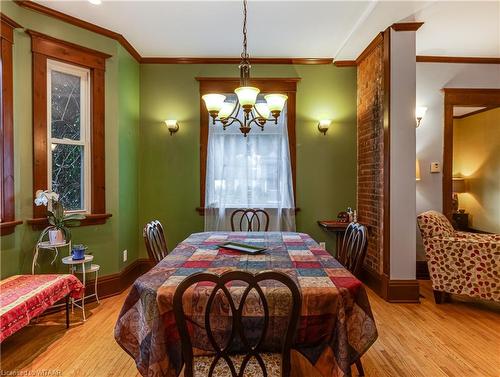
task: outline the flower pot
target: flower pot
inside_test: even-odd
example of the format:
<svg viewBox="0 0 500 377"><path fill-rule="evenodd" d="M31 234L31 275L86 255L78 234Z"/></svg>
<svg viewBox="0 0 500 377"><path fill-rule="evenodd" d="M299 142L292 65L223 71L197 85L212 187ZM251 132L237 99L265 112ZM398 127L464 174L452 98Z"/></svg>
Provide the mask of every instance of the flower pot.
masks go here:
<svg viewBox="0 0 500 377"><path fill-rule="evenodd" d="M51 245L65 243L65 241L63 233L60 229L52 229L48 231L49 239L49 241Z"/></svg>

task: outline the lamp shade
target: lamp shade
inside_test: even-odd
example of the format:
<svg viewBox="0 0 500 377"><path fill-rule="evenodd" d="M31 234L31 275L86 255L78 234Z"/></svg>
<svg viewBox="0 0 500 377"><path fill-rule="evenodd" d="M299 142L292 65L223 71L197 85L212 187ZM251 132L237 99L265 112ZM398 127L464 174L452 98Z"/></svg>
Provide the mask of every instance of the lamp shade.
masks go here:
<svg viewBox="0 0 500 377"><path fill-rule="evenodd" d="M226 96L219 94L208 94L201 96L204 101L209 112L216 112L218 113L221 109L226 98Z"/></svg>
<svg viewBox="0 0 500 377"><path fill-rule="evenodd" d="M424 117L427 110L427 107L416 107L415 115L418 120L418 118L422 118Z"/></svg>
<svg viewBox="0 0 500 377"><path fill-rule="evenodd" d="M269 118L270 114L270 110L267 103L259 102L261 103L256 103L255 106L256 109L258 114L257 114L258 116L266 119Z"/></svg>
<svg viewBox="0 0 500 377"><path fill-rule="evenodd" d="M235 94L237 95L238 99L239 102L242 107L254 106L258 95L260 91L258 88L252 87L237 87L239 88L235 89Z"/></svg>
<svg viewBox="0 0 500 377"><path fill-rule="evenodd" d="M165 123L171 135L176 132L177 132L179 128L179 124L178 124L177 120L165 120Z"/></svg>
<svg viewBox="0 0 500 377"><path fill-rule="evenodd" d="M416 177L416 181L420 181L421 179L420 166L418 158L416 161L416 173L415 171Z"/></svg>
<svg viewBox="0 0 500 377"><path fill-rule="evenodd" d="M232 113L235 107L235 104L231 102L224 102L219 112L219 118L222 119L228 118Z"/></svg>
<svg viewBox="0 0 500 377"><path fill-rule="evenodd" d="M454 177L452 180L452 189L454 193L465 193L466 191L466 182L464 178L460 177Z"/></svg>
<svg viewBox="0 0 500 377"><path fill-rule="evenodd" d="M264 97L271 112L281 112L288 97L286 95L280 94L269 94Z"/></svg>

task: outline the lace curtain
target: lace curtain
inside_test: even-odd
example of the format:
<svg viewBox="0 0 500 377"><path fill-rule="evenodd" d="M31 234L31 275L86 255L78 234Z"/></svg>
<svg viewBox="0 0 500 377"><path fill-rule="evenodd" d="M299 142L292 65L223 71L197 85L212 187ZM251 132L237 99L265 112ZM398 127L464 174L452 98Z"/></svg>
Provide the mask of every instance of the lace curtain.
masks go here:
<svg viewBox="0 0 500 377"><path fill-rule="evenodd" d="M205 231L212 231L231 230L230 218L233 211L240 208L262 208L270 215L269 231L295 231L295 225L294 199L286 119L286 105L276 125L268 121L263 131L258 127L252 124L252 130L245 139L239 129L239 124L234 123L224 131L219 123L214 126L210 121L207 154L206 184L205 201Z"/></svg>

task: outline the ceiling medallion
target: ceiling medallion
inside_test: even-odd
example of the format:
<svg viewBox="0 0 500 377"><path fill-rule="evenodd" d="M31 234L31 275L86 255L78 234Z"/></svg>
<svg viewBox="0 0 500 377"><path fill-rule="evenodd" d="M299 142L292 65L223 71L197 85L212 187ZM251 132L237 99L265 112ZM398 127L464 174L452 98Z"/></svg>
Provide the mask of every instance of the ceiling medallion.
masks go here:
<svg viewBox="0 0 500 377"><path fill-rule="evenodd" d="M247 0L243 0L244 9L243 36L243 51L241 55L242 60L239 65L240 75L240 86L234 90L237 97L237 103L230 102L226 102L226 96L222 94L211 93L202 96L214 125L218 122L222 124L224 130L231 125L236 122L240 125L240 130L246 138L251 129L252 123L264 130L265 122L272 121L276 124L283 108L288 97L283 94L268 94L264 96L265 102L257 102L257 97L260 92L259 88L249 86L250 72L251 67L247 50ZM237 118L242 108L243 110L243 121Z"/></svg>

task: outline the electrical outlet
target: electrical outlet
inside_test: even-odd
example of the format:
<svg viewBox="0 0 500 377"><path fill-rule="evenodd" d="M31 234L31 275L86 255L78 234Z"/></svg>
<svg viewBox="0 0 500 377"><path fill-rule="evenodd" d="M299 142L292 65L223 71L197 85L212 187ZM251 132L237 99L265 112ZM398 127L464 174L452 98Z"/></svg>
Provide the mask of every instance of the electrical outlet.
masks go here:
<svg viewBox="0 0 500 377"><path fill-rule="evenodd" d="M124 251L123 249L123 262L126 262L128 257L128 252L126 248Z"/></svg>
<svg viewBox="0 0 500 377"><path fill-rule="evenodd" d="M439 162L431 162L430 171L432 173L437 173L441 172L441 167Z"/></svg>
<svg viewBox="0 0 500 377"><path fill-rule="evenodd" d="M321 249L326 250L326 242L320 242L319 244Z"/></svg>

